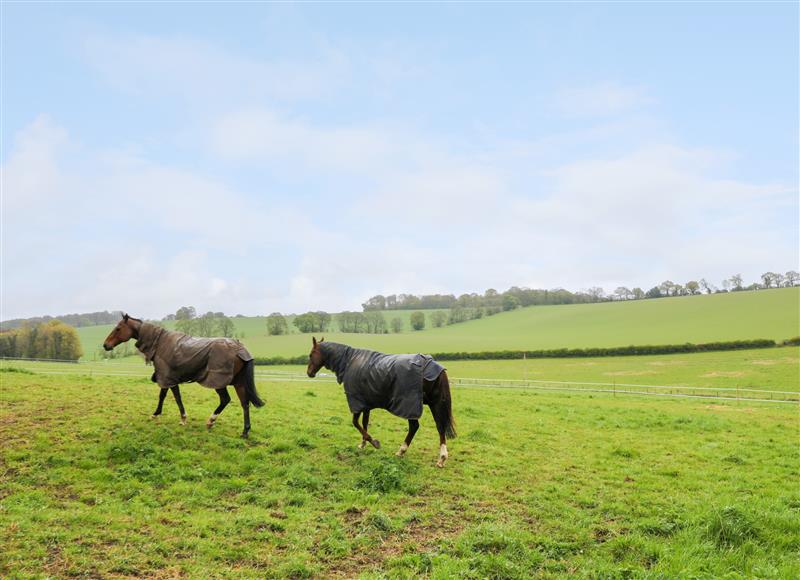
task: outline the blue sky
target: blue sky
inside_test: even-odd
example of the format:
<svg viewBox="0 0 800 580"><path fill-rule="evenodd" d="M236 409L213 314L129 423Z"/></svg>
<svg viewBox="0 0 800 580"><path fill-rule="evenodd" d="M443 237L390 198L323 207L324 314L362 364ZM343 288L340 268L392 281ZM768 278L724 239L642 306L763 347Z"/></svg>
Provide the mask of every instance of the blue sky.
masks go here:
<svg viewBox="0 0 800 580"><path fill-rule="evenodd" d="M711 4L5 4L3 8L3 318L105 309L159 317L184 305L244 314L354 308L375 293L469 292L520 286L580 288L653 285L663 280L720 279L738 273L755 280L762 271L798 268L798 4Z"/></svg>

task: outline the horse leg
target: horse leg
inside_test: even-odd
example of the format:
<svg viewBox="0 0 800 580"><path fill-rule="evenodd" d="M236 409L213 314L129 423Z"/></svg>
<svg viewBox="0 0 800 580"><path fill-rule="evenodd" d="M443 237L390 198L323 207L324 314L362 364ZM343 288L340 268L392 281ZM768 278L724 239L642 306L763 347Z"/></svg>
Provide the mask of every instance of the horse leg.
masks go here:
<svg viewBox="0 0 800 580"><path fill-rule="evenodd" d="M436 466L442 468L449 457L446 444L448 436L456 437L455 425L452 413L452 407L449 383L446 371L442 372L435 382L424 382L424 397L434 418L440 438L440 449Z"/></svg>
<svg viewBox="0 0 800 580"><path fill-rule="evenodd" d="M370 410L365 410L363 416L362 423L365 433L367 434L368 440L376 449L380 449L380 443L377 439L373 439L368 433L368 427L370 415Z"/></svg>
<svg viewBox="0 0 800 580"><path fill-rule="evenodd" d="M244 422L243 431L241 435L242 438L248 438L251 426L250 424L249 407L250 403L246 392L245 385L235 385L235 389L243 410L243 420Z"/></svg>
<svg viewBox="0 0 800 580"><path fill-rule="evenodd" d="M440 438L440 447L439 454L436 465L438 467L443 467L448 458L448 453L446 443L446 432L440 405L438 404L429 404L429 407L434 418Z"/></svg>
<svg viewBox="0 0 800 580"><path fill-rule="evenodd" d="M181 424L185 426L187 419L185 409L182 402L180 391L178 385L170 387L180 412L181 416Z"/></svg>
<svg viewBox="0 0 800 580"><path fill-rule="evenodd" d="M353 413L353 424L357 430L361 433L362 437L362 441L359 445L359 449L365 447L366 442L368 442L377 449L380 449L380 442L372 438L368 433L365 427L362 427L359 423L359 418L362 413ZM365 412L366 419L365 423L368 424L368 419L369 411Z"/></svg>
<svg viewBox="0 0 800 580"><path fill-rule="evenodd" d="M159 389L159 397L158 404L156 409L150 419L156 419L162 414L163 404L167 394L167 389Z"/></svg>
<svg viewBox="0 0 800 580"><path fill-rule="evenodd" d="M419 421L414 419L409 419L408 422L409 427L408 429L408 433L403 443L400 447L396 454L398 456L403 456L406 452L410 445L416 433L419 428Z"/></svg>
<svg viewBox="0 0 800 580"><path fill-rule="evenodd" d="M215 390L219 397L220 401L219 405L208 419L206 424L208 429L211 429L214 425L219 415L227 405L230 402L231 398L227 390L227 387L223 387Z"/></svg>

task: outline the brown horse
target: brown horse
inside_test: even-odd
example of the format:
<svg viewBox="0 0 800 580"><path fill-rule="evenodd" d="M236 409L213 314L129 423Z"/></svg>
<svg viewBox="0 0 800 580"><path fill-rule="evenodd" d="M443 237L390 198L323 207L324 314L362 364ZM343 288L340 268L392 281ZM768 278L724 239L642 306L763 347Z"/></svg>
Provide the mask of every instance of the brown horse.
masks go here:
<svg viewBox="0 0 800 580"><path fill-rule="evenodd" d="M221 401L206 423L209 429L214 425L219 415L231 400L226 386L234 386L243 410L244 428L241 436L247 439L250 429L249 404L259 407L264 405L256 390L254 375L254 362L247 350L236 340L224 338L194 338L176 331L170 331L124 314L121 320L104 341L103 346L106 352L134 337L137 341L135 346L145 357L147 363L153 363L155 370L151 379L159 385L160 390L157 408L152 416L153 420L161 415L164 400L168 389L172 391L181 415L181 424L185 424L187 419L180 393L179 384L187 382L197 382L216 391Z"/></svg>
<svg viewBox="0 0 800 580"><path fill-rule="evenodd" d="M343 383L354 426L361 434L362 440L358 447L363 448L369 443L378 450L381 444L368 434L369 412L375 408L383 408L395 415L408 420L408 434L396 454L402 457L408 449L418 429L423 403L429 406L439 433L440 448L436 467L443 467L448 458L447 437L452 438L456 436L448 377L444 368L427 355L389 355L364 349L356 349L346 345L316 340L313 336L307 371L308 376L313 378L323 366L334 372L339 383ZM363 423L359 425L359 419L363 414Z"/></svg>

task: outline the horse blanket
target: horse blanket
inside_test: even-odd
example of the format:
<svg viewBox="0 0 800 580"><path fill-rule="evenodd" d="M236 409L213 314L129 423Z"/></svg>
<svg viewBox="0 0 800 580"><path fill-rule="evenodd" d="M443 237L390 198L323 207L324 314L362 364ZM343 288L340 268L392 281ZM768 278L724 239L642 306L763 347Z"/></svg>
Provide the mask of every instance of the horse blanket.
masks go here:
<svg viewBox="0 0 800 580"><path fill-rule="evenodd" d="M237 357L246 363L254 358L238 340L226 338L196 338L176 331L172 331L144 322L140 328L136 347L145 357L147 363L152 363L155 368L153 379L162 388L167 388L188 382L196 382L208 388L217 389L227 386L233 381L235 360Z"/></svg>
<svg viewBox="0 0 800 580"><path fill-rule="evenodd" d="M397 416L407 419L420 419L423 408L423 380L435 381L445 368L426 354L389 355L365 349L358 349L335 343L322 342L318 344L322 351L326 367L335 372L339 384L343 383L350 411L356 413L377 408L385 409Z"/></svg>

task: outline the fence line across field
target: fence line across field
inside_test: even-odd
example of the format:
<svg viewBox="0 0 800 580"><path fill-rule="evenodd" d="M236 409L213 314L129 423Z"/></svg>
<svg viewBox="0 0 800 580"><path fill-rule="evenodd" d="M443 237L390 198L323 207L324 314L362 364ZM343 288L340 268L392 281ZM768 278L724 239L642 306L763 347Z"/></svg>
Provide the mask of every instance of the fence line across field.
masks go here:
<svg viewBox="0 0 800 580"><path fill-rule="evenodd" d="M800 404L800 393L787 391L729 387L700 387L676 385L654 385L532 379L514 379L451 377L451 384L463 388L519 389L562 392L606 394L689 398L752 402ZM4 358L0 362L5 364L13 362L15 368L25 368L25 363L29 363L28 368L40 374L51 375L86 375L132 377L145 377L149 371L140 364L87 361L82 362ZM335 382L335 375L321 372L315 380L292 371L272 370L257 370L255 374L258 381L276 380L286 382Z"/></svg>

